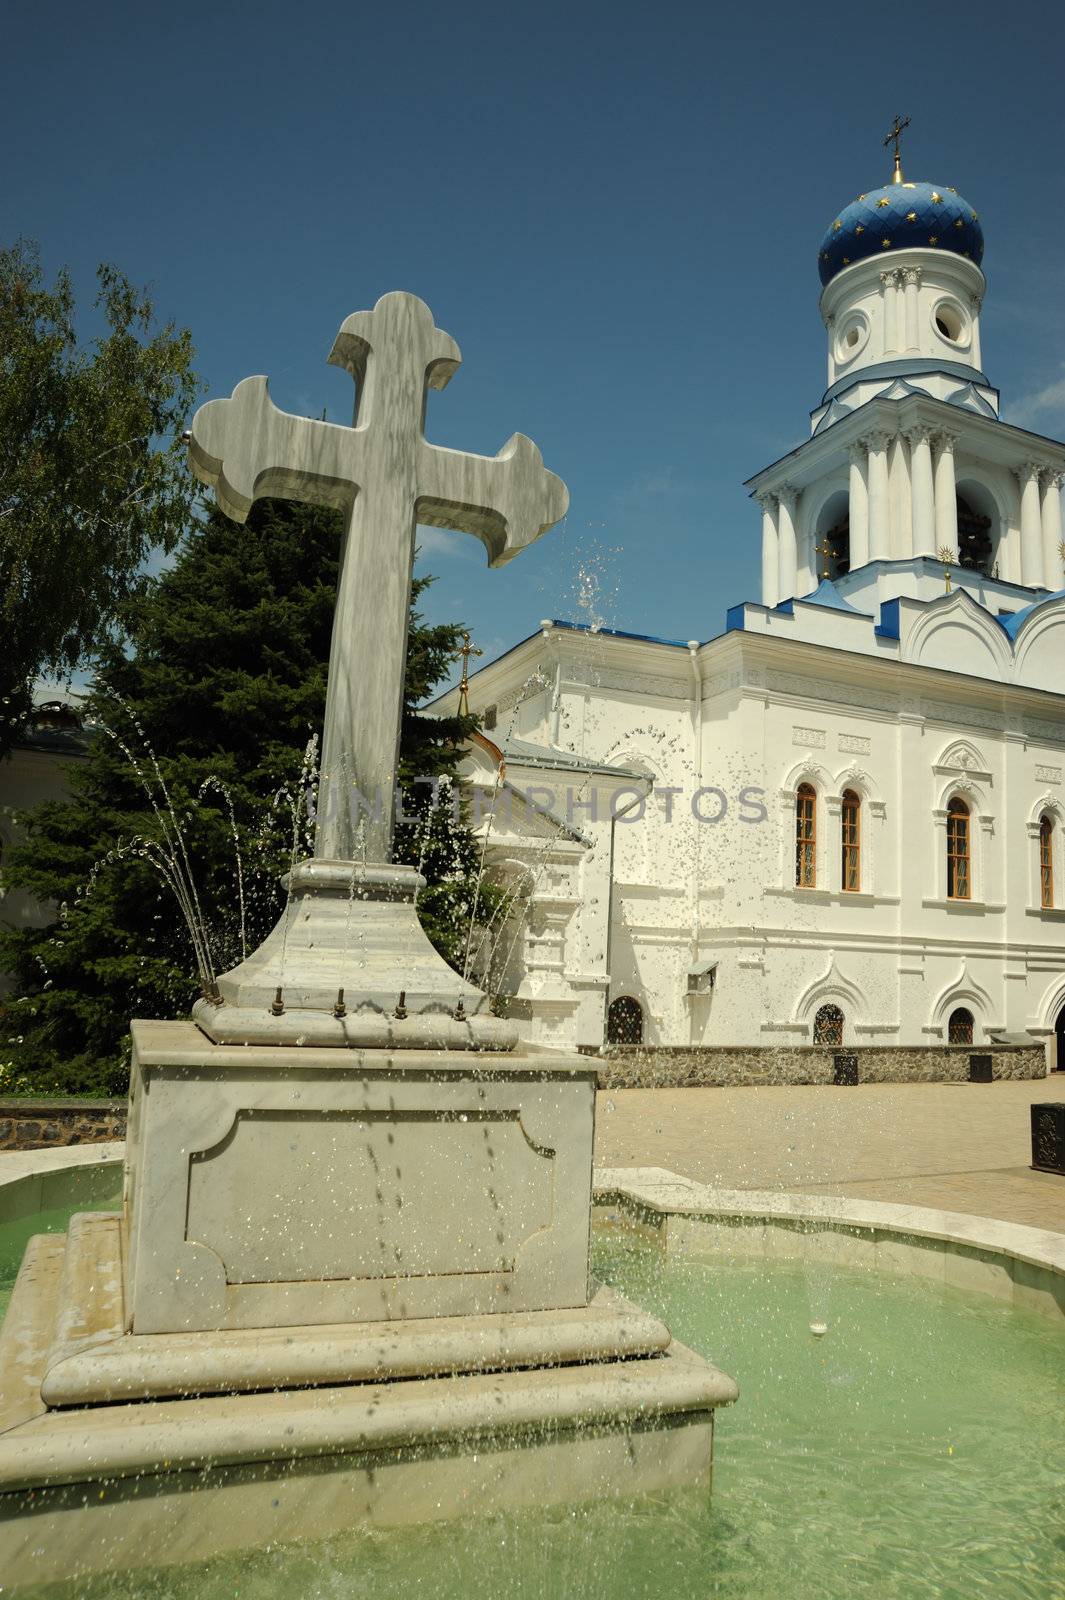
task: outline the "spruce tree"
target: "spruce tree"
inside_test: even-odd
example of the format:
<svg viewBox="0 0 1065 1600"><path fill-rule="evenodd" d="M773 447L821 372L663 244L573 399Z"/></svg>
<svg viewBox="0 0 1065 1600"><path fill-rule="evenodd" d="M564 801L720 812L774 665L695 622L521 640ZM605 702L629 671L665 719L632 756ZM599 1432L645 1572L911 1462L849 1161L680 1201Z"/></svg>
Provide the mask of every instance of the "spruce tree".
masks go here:
<svg viewBox="0 0 1065 1600"><path fill-rule="evenodd" d="M263 501L240 527L214 511L184 539L175 563L123 611L124 643L107 646L98 659L89 709L94 732L88 759L72 771L70 799L43 804L22 818L27 836L5 859L3 876L59 908L47 928L0 931L0 966L16 974L17 990L4 1004L0 1038L0 1091L37 1093L123 1093L128 1079L128 1027L130 1018L186 1016L200 986L192 940L172 893L155 868L160 841L180 823L218 972L258 945L285 902L279 879L295 854L308 853L312 832L301 776L308 741L321 729L340 542L338 516L284 501ZM473 717L428 718L416 708L448 673L461 636L461 625L426 625L415 607L428 579L413 584L400 775L408 813L397 829L395 857L420 866L429 883L418 904L427 931L441 953L461 969L473 899L479 847L450 806L432 808L433 790L414 778L449 779ZM478 897L478 919L490 916L498 896ZM237 876L234 832L241 843L243 878Z"/></svg>

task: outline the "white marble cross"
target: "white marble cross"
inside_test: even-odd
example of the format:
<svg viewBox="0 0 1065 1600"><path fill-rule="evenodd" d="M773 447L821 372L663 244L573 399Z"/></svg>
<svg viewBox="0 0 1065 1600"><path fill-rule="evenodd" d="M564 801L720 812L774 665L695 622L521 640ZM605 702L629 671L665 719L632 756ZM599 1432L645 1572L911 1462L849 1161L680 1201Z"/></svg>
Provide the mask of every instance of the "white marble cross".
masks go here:
<svg viewBox="0 0 1065 1600"><path fill-rule="evenodd" d="M230 399L207 402L193 418L189 448L192 471L215 490L220 507L241 523L257 498L276 496L339 508L347 514L328 675L316 858L390 860L415 530L418 523L470 532L486 544L490 566L502 565L555 524L567 512L568 492L561 480L545 468L535 443L515 433L493 459L432 445L423 436L427 386L443 389L462 361L456 341L435 326L431 310L414 295L396 291L382 297L373 310L354 313L343 322L328 361L349 370L358 387L352 428L285 414L270 402L266 377L251 377L238 384ZM380 807L363 818L361 835L350 804L354 787Z"/></svg>

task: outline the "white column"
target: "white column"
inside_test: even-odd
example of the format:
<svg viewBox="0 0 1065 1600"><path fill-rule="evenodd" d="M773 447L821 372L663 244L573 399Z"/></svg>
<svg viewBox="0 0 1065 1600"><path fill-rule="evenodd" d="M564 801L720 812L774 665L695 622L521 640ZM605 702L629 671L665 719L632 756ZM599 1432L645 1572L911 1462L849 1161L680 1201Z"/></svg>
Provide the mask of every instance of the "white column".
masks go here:
<svg viewBox="0 0 1065 1600"><path fill-rule="evenodd" d="M907 352L919 349L919 294L922 272L921 267L907 267L901 270L904 283L906 343Z"/></svg>
<svg viewBox="0 0 1065 1600"><path fill-rule="evenodd" d="M1042 497L1041 509L1044 579L1046 586L1054 593L1065 587L1065 578L1063 574L1061 494L1062 474L1052 469L1046 469L1041 477Z"/></svg>
<svg viewBox="0 0 1065 1600"><path fill-rule="evenodd" d="M779 601L793 598L796 593L797 565L797 549L795 519L798 495L796 489L790 485L782 485L777 492L778 502L779 570Z"/></svg>
<svg viewBox="0 0 1065 1600"><path fill-rule="evenodd" d="M1028 460L1014 470L1020 484L1021 499L1021 581L1023 585L1032 587L1041 586L1043 579L1043 535L1039 477L1040 463Z"/></svg>
<svg viewBox="0 0 1065 1600"><path fill-rule="evenodd" d="M773 608L779 601L779 539L777 523L777 497L769 493L760 493L757 498L762 510L762 604Z"/></svg>
<svg viewBox="0 0 1065 1600"><path fill-rule="evenodd" d="M898 353L897 283L898 273L893 270L880 272L880 279L882 287L884 354L888 355Z"/></svg>
<svg viewBox="0 0 1065 1600"><path fill-rule="evenodd" d="M934 475L935 521L936 556L956 564L959 559L956 488L954 456L955 435L941 432L937 438L937 451Z"/></svg>
<svg viewBox="0 0 1065 1600"><path fill-rule="evenodd" d="M870 560L888 559L890 555L889 493L887 451L890 435L878 432L867 437L865 441L868 450L869 550Z"/></svg>
<svg viewBox="0 0 1065 1600"><path fill-rule="evenodd" d="M849 555L851 571L866 565L869 559L869 522L867 478L867 446L862 440L849 446Z"/></svg>
<svg viewBox="0 0 1065 1600"><path fill-rule="evenodd" d="M911 477L913 550L914 556L934 556L936 552L935 504L931 444L931 430L926 426L917 426L909 432L911 452Z"/></svg>
<svg viewBox="0 0 1065 1600"><path fill-rule="evenodd" d="M907 442L901 434L893 438L889 447L890 550L892 559L906 559L912 554L912 531L910 474Z"/></svg>
<svg viewBox="0 0 1065 1600"><path fill-rule="evenodd" d="M978 370L982 370L979 318L981 307L981 298L977 295L973 295L970 302L971 306L972 337L971 350L971 365Z"/></svg>

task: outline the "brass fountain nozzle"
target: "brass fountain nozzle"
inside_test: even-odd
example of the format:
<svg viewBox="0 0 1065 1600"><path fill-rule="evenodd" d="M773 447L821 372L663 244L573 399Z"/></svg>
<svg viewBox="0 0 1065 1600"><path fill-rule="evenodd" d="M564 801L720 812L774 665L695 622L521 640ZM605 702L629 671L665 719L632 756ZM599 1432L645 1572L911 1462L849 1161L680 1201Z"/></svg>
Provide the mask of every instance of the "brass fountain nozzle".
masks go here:
<svg viewBox="0 0 1065 1600"><path fill-rule="evenodd" d="M285 1010L282 994L282 987L278 986L275 992L275 996L270 1008L271 1014L276 1017L283 1015Z"/></svg>
<svg viewBox="0 0 1065 1600"><path fill-rule="evenodd" d="M340 1019L344 1018L347 1014L344 996L344 987L338 987L337 999L333 1009L333 1014L335 1018Z"/></svg>
<svg viewBox="0 0 1065 1600"><path fill-rule="evenodd" d="M458 1022L465 1022L467 1019L462 999L460 998L453 1014L453 1018Z"/></svg>
<svg viewBox="0 0 1065 1600"><path fill-rule="evenodd" d="M395 1019L400 1020L405 1020L408 1014L405 1003L406 991L401 991L394 1014Z"/></svg>

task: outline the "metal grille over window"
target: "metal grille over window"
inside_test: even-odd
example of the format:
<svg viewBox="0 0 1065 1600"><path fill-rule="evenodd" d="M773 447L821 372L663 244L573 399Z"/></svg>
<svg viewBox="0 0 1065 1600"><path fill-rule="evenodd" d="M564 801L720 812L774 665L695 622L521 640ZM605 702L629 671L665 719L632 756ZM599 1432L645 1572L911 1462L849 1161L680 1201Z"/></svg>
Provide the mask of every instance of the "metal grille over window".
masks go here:
<svg viewBox="0 0 1065 1600"><path fill-rule="evenodd" d="M814 1021L814 1044L836 1047L842 1045L844 1029L844 1014L837 1005L827 1004L817 1010Z"/></svg>
<svg viewBox="0 0 1065 1600"><path fill-rule="evenodd" d="M974 1019L972 1014L967 1008L957 1008L950 1015L948 1026L948 1040L951 1045L972 1045L974 1036Z"/></svg>

